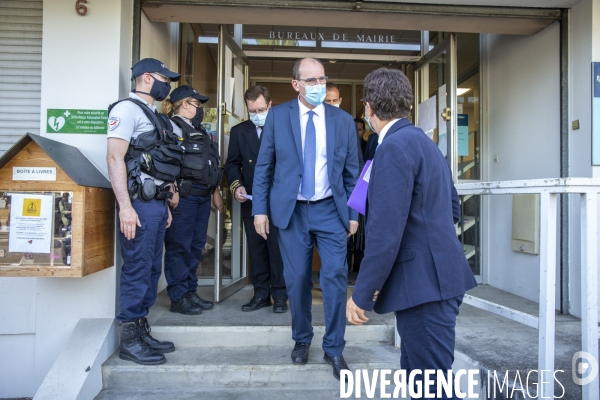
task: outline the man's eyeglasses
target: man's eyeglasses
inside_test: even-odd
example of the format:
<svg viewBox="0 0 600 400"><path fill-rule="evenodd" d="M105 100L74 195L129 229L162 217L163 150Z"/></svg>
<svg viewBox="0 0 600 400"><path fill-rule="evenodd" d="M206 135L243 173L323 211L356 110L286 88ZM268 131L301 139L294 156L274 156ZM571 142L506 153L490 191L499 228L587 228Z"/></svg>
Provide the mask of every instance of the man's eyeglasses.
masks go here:
<svg viewBox="0 0 600 400"><path fill-rule="evenodd" d="M193 101L185 101L189 104L195 107L196 108L198 108L202 106L198 103Z"/></svg>
<svg viewBox="0 0 600 400"><path fill-rule="evenodd" d="M164 79L164 82L169 84L171 83L171 79L162 75L158 73L153 73L159 76ZM154 78L153 74L149 74L152 75Z"/></svg>
<svg viewBox="0 0 600 400"><path fill-rule="evenodd" d="M268 112L268 108L263 108L265 109L255 110L251 110L253 111L248 110L248 112L250 115L263 114Z"/></svg>
<svg viewBox="0 0 600 400"><path fill-rule="evenodd" d="M309 86L313 86L317 84L326 84L328 79L328 77L326 76L322 76L318 78L298 79L296 80L301 81L302 81L306 82Z"/></svg>

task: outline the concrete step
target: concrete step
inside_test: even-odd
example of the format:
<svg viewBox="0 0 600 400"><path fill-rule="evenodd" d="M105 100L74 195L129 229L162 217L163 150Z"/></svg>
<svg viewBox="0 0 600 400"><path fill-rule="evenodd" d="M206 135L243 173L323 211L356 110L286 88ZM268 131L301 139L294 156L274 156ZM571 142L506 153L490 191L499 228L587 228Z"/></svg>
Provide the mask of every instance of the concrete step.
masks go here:
<svg viewBox="0 0 600 400"><path fill-rule="evenodd" d="M186 347L166 355L168 363L157 366L145 366L121 360L116 352L103 366L103 387L111 391L124 391L134 388L150 392L158 390L180 390L184 388L202 388L202 390L251 388L288 389L325 389L338 390L339 398L339 382L332 376L332 368L323 361L323 350L316 344L311 347L308 364L304 365L292 365L290 357L293 346ZM345 347L344 356L351 370L362 369L389 369L393 371L399 368L400 351L389 344L373 344L369 345Z"/></svg>
<svg viewBox="0 0 600 400"><path fill-rule="evenodd" d="M152 326L152 336L157 339L173 341L178 348L196 347L205 347L226 346L230 347L267 345L272 346L293 346L291 327L287 326ZM374 325L369 324L362 326L351 325L346 327L345 339L348 346L386 343L393 344L395 326L390 324L382 324ZM325 332L325 326L315 326L313 343L318 344L322 343L323 336Z"/></svg>
<svg viewBox="0 0 600 400"><path fill-rule="evenodd" d="M103 390L96 398L96 400L169 400L173 399L182 400L196 400L201 399L222 400L328 400L340 398L340 387L335 388L309 389L310 388L295 389L285 388L281 389L259 388L196 390L192 389L188 390L145 390L135 391ZM379 390L377 390L375 396L371 399L381 399ZM368 398L363 391L362 398ZM409 399L407 398L397 397L401 399ZM386 393L390 394L391 390Z"/></svg>

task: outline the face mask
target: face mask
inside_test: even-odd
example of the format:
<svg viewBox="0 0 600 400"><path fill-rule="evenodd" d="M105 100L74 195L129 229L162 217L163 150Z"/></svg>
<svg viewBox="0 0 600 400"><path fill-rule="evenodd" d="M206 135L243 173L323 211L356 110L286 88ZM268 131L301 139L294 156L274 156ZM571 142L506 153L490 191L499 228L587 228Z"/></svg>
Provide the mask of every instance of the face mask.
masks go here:
<svg viewBox="0 0 600 400"><path fill-rule="evenodd" d="M255 126L259 127L263 127L265 123L267 115L268 115L268 111L263 113L250 114L250 119L254 124Z"/></svg>
<svg viewBox="0 0 600 400"><path fill-rule="evenodd" d="M306 94L303 96L309 104L314 106L318 106L323 103L326 96L326 85L322 84L311 86L304 86Z"/></svg>
<svg viewBox="0 0 600 400"><path fill-rule="evenodd" d="M340 106L340 103L336 103L334 104L330 104L333 106L337 108L341 107Z"/></svg>
<svg viewBox="0 0 600 400"><path fill-rule="evenodd" d="M171 90L171 87L169 83L160 81L153 77L154 81L149 94L152 97L157 101L161 101L165 99L169 94Z"/></svg>
<svg viewBox="0 0 600 400"><path fill-rule="evenodd" d="M375 129L373 127L370 122L370 120L367 116L366 114L365 117L365 118L368 125L372 132L377 133Z"/></svg>
<svg viewBox="0 0 600 400"><path fill-rule="evenodd" d="M191 124L195 127L200 125L203 120L203 108L201 107L196 107L196 113L194 117L190 120Z"/></svg>

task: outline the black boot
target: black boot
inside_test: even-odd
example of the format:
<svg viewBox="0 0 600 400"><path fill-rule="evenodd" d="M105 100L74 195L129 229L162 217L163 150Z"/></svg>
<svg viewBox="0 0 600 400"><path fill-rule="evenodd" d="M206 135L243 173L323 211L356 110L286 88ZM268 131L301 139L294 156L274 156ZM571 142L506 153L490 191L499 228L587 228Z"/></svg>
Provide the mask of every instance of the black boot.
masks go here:
<svg viewBox="0 0 600 400"><path fill-rule="evenodd" d="M124 360L132 361L139 364L148 365L157 365L165 363L166 359L164 355L155 351L151 348L143 341L141 339L141 331L140 320L136 321L122 323L121 343L120 346L119 357Z"/></svg>
<svg viewBox="0 0 600 400"><path fill-rule="evenodd" d="M161 353L169 353L174 351L175 349L174 343L167 341L161 341L157 340L150 335L151 329L145 317L140 320L141 340L147 344L151 348L155 351Z"/></svg>
<svg viewBox="0 0 600 400"><path fill-rule="evenodd" d="M202 313L202 309L198 306L192 303L187 294L181 297L175 301L171 301L170 311L187 315L197 315Z"/></svg>
<svg viewBox="0 0 600 400"><path fill-rule="evenodd" d="M214 303L210 301L202 299L203 298L199 297L197 293L193 291L189 291L187 295L192 303L197 306L201 308L203 310L209 310L213 308L214 307Z"/></svg>

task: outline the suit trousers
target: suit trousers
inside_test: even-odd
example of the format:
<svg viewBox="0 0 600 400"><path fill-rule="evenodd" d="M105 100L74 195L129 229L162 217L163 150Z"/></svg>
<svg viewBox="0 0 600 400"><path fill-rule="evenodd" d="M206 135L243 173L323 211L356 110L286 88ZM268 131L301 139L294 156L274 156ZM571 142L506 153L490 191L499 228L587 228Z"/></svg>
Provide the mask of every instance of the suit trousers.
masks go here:
<svg viewBox="0 0 600 400"><path fill-rule="evenodd" d="M168 216L166 201L162 200L153 200L147 203L137 199L133 201L132 206L135 210L142 226L136 228L135 238L128 240L119 230L119 238L123 263L121 271L119 291L119 312L116 319L122 322L135 321L147 315L150 307L155 303L157 296L157 288L162 269L163 244Z"/></svg>
<svg viewBox="0 0 600 400"><path fill-rule="evenodd" d="M283 273L283 263L279 246L278 235L278 228L273 225L271 220L269 224L269 234L266 241L257 233L254 224L254 217L251 216L243 218L250 257L250 279L254 289L254 297L263 299L267 299L272 296L273 300L281 300L288 301Z"/></svg>
<svg viewBox="0 0 600 400"><path fill-rule="evenodd" d="M454 359L455 333L456 319L459 313L459 307L462 302L463 295L446 300L430 302L403 310L395 312L398 330L401 340L401 368L406 370L407 383L411 370L419 369L423 372L428 369L433 370L443 370L445 375L451 369ZM437 394L436 381L434 377L428 393ZM442 389L442 399L458 399L455 395L451 397L446 396ZM414 377L423 384L423 373ZM423 391L421 399L425 397L425 387L421 386Z"/></svg>
<svg viewBox="0 0 600 400"><path fill-rule="evenodd" d="M321 259L320 280L324 305L326 331L323 340L322 349L330 356L340 356L345 346L344 336L346 327L345 310L347 298L347 271L346 258L347 232L332 198L318 203L309 204L297 202L287 229L279 229L279 241L284 264L284 274L292 319L292 337L295 342L311 343L313 337L312 316L312 262L313 246L315 242Z"/></svg>
<svg viewBox="0 0 600 400"><path fill-rule="evenodd" d="M211 208L211 195L205 196L191 196L180 198L178 206L171 210L172 218L171 226L167 229L165 237L165 277L167 281L167 291L169 298L174 302L189 292L196 292L198 284L197 270L202 257L202 253L206 243L207 231Z"/></svg>

